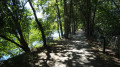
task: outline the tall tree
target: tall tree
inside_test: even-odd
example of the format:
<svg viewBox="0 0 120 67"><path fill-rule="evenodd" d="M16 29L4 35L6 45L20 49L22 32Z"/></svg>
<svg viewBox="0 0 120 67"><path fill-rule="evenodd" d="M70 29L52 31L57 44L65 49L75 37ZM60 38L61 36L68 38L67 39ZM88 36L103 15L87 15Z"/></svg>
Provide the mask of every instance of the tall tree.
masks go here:
<svg viewBox="0 0 120 67"><path fill-rule="evenodd" d="M35 20L37 23L42 34L42 36L44 47L48 46L46 44L46 38L44 32L44 30L41 24L38 20L35 9L34 8L30 0L28 0L29 3L31 7L34 14Z"/></svg>
<svg viewBox="0 0 120 67"><path fill-rule="evenodd" d="M87 36L90 36L92 34L90 26L91 27L92 27L91 24L91 0L86 0L86 23L87 29L86 27Z"/></svg>
<svg viewBox="0 0 120 67"><path fill-rule="evenodd" d="M74 16L73 9L74 11L73 6L73 0L71 0L70 3L70 22L72 25L72 33L74 36L75 32L75 25Z"/></svg>
<svg viewBox="0 0 120 67"><path fill-rule="evenodd" d="M69 31L69 25L70 27L68 20L69 19L68 15L68 11L67 7L68 5L67 4L67 0L64 0L64 36L67 40L69 33L70 29Z"/></svg>
<svg viewBox="0 0 120 67"><path fill-rule="evenodd" d="M62 25L61 18L59 8L58 0L56 0L57 8L57 12L59 20L60 25L61 35L63 38L63 34Z"/></svg>

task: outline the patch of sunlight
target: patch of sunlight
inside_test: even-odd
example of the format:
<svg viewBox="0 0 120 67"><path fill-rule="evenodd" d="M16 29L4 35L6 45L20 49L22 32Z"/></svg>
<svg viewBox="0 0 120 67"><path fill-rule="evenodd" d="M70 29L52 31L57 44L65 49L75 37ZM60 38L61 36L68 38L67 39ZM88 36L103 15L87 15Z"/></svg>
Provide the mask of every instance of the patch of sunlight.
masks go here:
<svg viewBox="0 0 120 67"><path fill-rule="evenodd" d="M79 50L79 52L85 52L86 49L85 48L81 48L83 49Z"/></svg>
<svg viewBox="0 0 120 67"><path fill-rule="evenodd" d="M91 56L93 54L87 53L84 54L87 56Z"/></svg>
<svg viewBox="0 0 120 67"><path fill-rule="evenodd" d="M40 58L41 59L46 59L46 57L47 57L45 53L41 52L42 53L38 53L38 55Z"/></svg>
<svg viewBox="0 0 120 67"><path fill-rule="evenodd" d="M43 60L39 60L36 64L35 62L35 65L42 66L41 63L41 62L45 62Z"/></svg>
<svg viewBox="0 0 120 67"><path fill-rule="evenodd" d="M90 63L89 59L94 60L95 58L96 57L87 51L85 50L87 49L81 49L80 52L84 53L79 55L82 56L78 59L76 60L81 64Z"/></svg>
<svg viewBox="0 0 120 67"><path fill-rule="evenodd" d="M88 59L94 60L96 58L91 57Z"/></svg>
<svg viewBox="0 0 120 67"><path fill-rule="evenodd" d="M80 50L74 49L70 50L63 50L66 51L76 52L80 52Z"/></svg>
<svg viewBox="0 0 120 67"><path fill-rule="evenodd" d="M36 62L38 63L35 63L35 65L40 65L40 62Z"/></svg>
<svg viewBox="0 0 120 67"><path fill-rule="evenodd" d="M83 62L79 62L81 64L85 64Z"/></svg>
<svg viewBox="0 0 120 67"><path fill-rule="evenodd" d="M76 65L76 63L72 63L72 66L75 67Z"/></svg>
<svg viewBox="0 0 120 67"><path fill-rule="evenodd" d="M58 43L54 43L50 42L49 44L56 44Z"/></svg>
<svg viewBox="0 0 120 67"><path fill-rule="evenodd" d="M66 64L64 64L60 62L56 62L54 67L67 67Z"/></svg>
<svg viewBox="0 0 120 67"><path fill-rule="evenodd" d="M93 67L95 66L91 66L89 67Z"/></svg>
<svg viewBox="0 0 120 67"><path fill-rule="evenodd" d="M81 30L83 29L79 29L77 30Z"/></svg>
<svg viewBox="0 0 120 67"><path fill-rule="evenodd" d="M56 53L50 53L52 59L57 60L61 60L63 62L66 60L68 60L68 57L61 57L57 55L54 54Z"/></svg>
<svg viewBox="0 0 120 67"><path fill-rule="evenodd" d="M83 43L86 45L88 45L88 42Z"/></svg>
<svg viewBox="0 0 120 67"><path fill-rule="evenodd" d="M81 54L82 57L85 57L85 54Z"/></svg>
<svg viewBox="0 0 120 67"><path fill-rule="evenodd" d="M56 37L52 39L56 40L60 40L60 38L58 37Z"/></svg>
<svg viewBox="0 0 120 67"><path fill-rule="evenodd" d="M55 45L58 47L63 47L63 45L59 44L61 45ZM56 42L56 44L57 44L57 43Z"/></svg>
<svg viewBox="0 0 120 67"><path fill-rule="evenodd" d="M71 41L77 43L82 42L80 41Z"/></svg>
<svg viewBox="0 0 120 67"><path fill-rule="evenodd" d="M42 44L38 45L38 44L33 47L38 48L44 46Z"/></svg>
<svg viewBox="0 0 120 67"><path fill-rule="evenodd" d="M61 53L55 53L59 56L61 56Z"/></svg>
<svg viewBox="0 0 120 67"><path fill-rule="evenodd" d="M73 52L82 53L86 54L90 52L86 52L86 50L87 49L83 48L79 50L74 48L75 49L69 50L63 50L66 51Z"/></svg>
<svg viewBox="0 0 120 67"><path fill-rule="evenodd" d="M86 58L88 57L84 56L78 59L80 60L80 61L84 63L90 63L90 61Z"/></svg>

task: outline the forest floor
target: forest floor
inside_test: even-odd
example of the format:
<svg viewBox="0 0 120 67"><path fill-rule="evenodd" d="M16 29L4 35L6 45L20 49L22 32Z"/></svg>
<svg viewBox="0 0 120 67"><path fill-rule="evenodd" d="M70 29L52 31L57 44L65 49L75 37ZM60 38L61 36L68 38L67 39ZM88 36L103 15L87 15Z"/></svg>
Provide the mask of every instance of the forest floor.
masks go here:
<svg viewBox="0 0 120 67"><path fill-rule="evenodd" d="M71 38L67 40L63 39L62 40L50 41L51 44L52 42L52 46L47 47L47 49L41 48L36 49L31 52L31 53L23 55L13 58L12 58L11 62L10 59L8 63L8 61L4 62L3 67L120 67L120 62L116 60L116 62L112 60L112 58L103 54L102 55L102 51L98 51L98 50L92 48L96 48L91 46L90 46L87 39L86 38L83 31L81 30L77 32L76 31L76 35L72 35L72 37Z"/></svg>

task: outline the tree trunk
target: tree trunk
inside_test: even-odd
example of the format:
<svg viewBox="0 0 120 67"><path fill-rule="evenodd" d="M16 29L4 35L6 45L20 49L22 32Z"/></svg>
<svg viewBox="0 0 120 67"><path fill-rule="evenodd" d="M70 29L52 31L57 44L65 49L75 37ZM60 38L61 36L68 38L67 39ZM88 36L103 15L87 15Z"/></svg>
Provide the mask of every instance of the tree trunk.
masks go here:
<svg viewBox="0 0 120 67"><path fill-rule="evenodd" d="M28 0L29 3L31 7L34 14L35 20L37 23L42 34L42 36L44 47L47 47L46 43L46 39L43 28L39 21L38 20L35 10L33 7L33 6L30 0Z"/></svg>
<svg viewBox="0 0 120 67"><path fill-rule="evenodd" d="M28 45L23 36L22 31L19 31L20 37L20 42L22 46L22 49L26 52L30 52L30 47L29 49Z"/></svg>
<svg viewBox="0 0 120 67"><path fill-rule="evenodd" d="M58 3L58 1L56 0L57 6L57 12L60 24L61 35L63 38L63 34L62 25L60 13Z"/></svg>
<svg viewBox="0 0 120 67"><path fill-rule="evenodd" d="M65 33L64 31L64 36L67 40L68 38L68 20L67 11L67 7L66 0L64 0L64 29Z"/></svg>
<svg viewBox="0 0 120 67"><path fill-rule="evenodd" d="M59 24L58 17L57 18L57 26L58 24L57 29L59 36L59 37L61 40L59 28Z"/></svg>
<svg viewBox="0 0 120 67"><path fill-rule="evenodd" d="M68 22L69 20L68 26L69 34L72 34L72 18L73 20L72 16L73 10L72 12L73 8L72 7L73 3L72 5L72 0L70 0L70 3L69 8L70 6L69 13L69 17Z"/></svg>
<svg viewBox="0 0 120 67"><path fill-rule="evenodd" d="M92 31L91 29L92 32L92 36L94 34L94 30L95 20L97 7L98 0L94 0L94 4L95 4L93 12L92 25L91 24L92 27Z"/></svg>
<svg viewBox="0 0 120 67"><path fill-rule="evenodd" d="M14 20L17 26L18 32L20 36L20 39L19 40L22 46L22 49L26 52L30 52L30 47L29 49L28 44L25 40L22 32L20 23L16 20L19 20L17 19L15 20Z"/></svg>
<svg viewBox="0 0 120 67"><path fill-rule="evenodd" d="M70 3L70 21L72 25L72 33L74 36L75 32L75 21L73 21L73 16L74 18L73 11L73 0L71 0Z"/></svg>
<svg viewBox="0 0 120 67"><path fill-rule="evenodd" d="M72 34L75 35L75 21L72 21Z"/></svg>
<svg viewBox="0 0 120 67"><path fill-rule="evenodd" d="M31 52L30 51L30 48L29 48L27 43L23 40L20 42L23 46L21 48L27 53Z"/></svg>
<svg viewBox="0 0 120 67"><path fill-rule="evenodd" d="M16 42L15 41L8 38L6 36L0 35L0 37L6 40L11 42L12 43L16 44L18 47L23 47L20 45Z"/></svg>
<svg viewBox="0 0 120 67"><path fill-rule="evenodd" d="M20 36L20 37L21 38L17 37L21 45L20 47L26 52L30 52L30 48L29 48L27 43L24 38L23 33L21 29L21 26L19 22L18 15L18 10L15 9L15 8L17 5L18 1L12 0L13 4L13 5L12 9L14 14L16 14L14 15L16 16L12 15L12 18L16 26L16 30L17 29ZM9 8L8 10L10 11ZM11 13L12 13L12 12L11 11ZM17 36L17 35L16 34L16 36Z"/></svg>
<svg viewBox="0 0 120 67"><path fill-rule="evenodd" d="M22 41L20 41L21 45L20 45L14 41L2 35L0 35L0 37L1 37L6 40L11 42L12 43L13 43L24 50L26 53L30 52L30 50L26 42Z"/></svg>
<svg viewBox="0 0 120 67"><path fill-rule="evenodd" d="M105 53L106 45L106 40L104 36L103 37L103 41L104 39L103 46L103 53Z"/></svg>
<svg viewBox="0 0 120 67"><path fill-rule="evenodd" d="M86 23L87 29L86 27L87 36L91 36L92 34L92 29L91 16L91 0L86 0L86 9L87 7L86 11L87 9L86 14Z"/></svg>

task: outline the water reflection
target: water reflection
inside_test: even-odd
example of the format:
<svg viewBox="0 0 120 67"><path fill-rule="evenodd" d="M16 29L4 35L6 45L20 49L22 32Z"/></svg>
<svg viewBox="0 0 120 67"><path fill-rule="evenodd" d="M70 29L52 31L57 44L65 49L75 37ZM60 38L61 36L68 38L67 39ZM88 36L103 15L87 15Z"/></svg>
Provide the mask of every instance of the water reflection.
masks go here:
<svg viewBox="0 0 120 67"><path fill-rule="evenodd" d="M53 39L57 39L59 37L59 33L57 32L53 32L55 33L51 34L51 37L53 37Z"/></svg>
<svg viewBox="0 0 120 67"><path fill-rule="evenodd" d="M2 56L4 57L0 58L0 61L6 60L10 58L12 56L8 55L6 56Z"/></svg>

